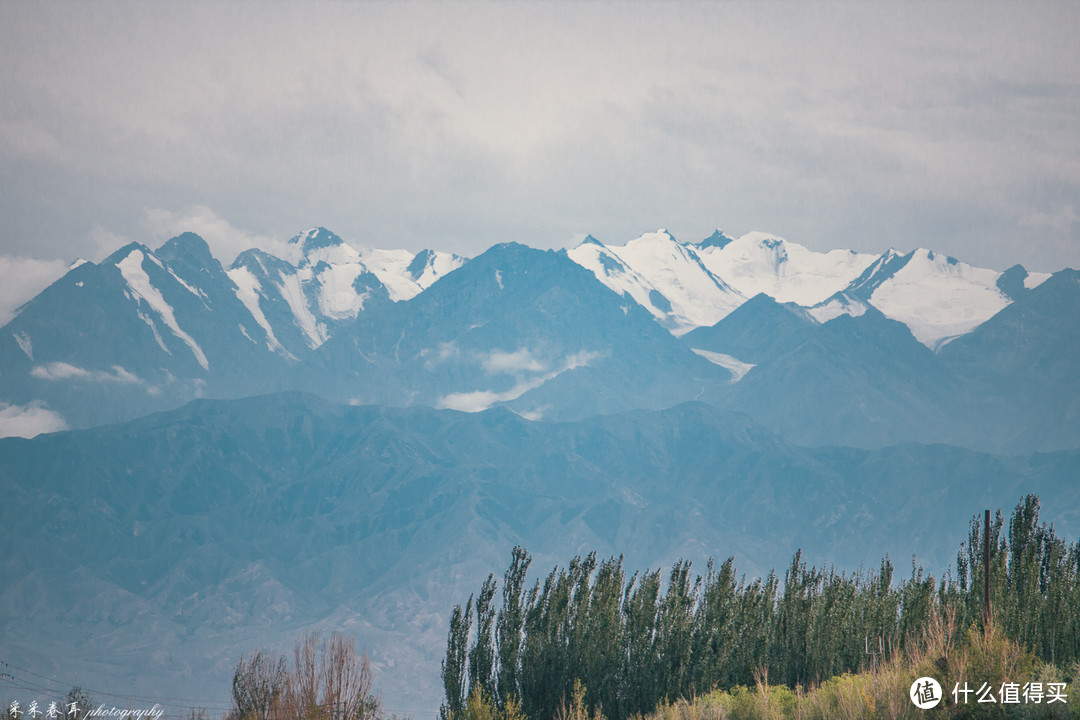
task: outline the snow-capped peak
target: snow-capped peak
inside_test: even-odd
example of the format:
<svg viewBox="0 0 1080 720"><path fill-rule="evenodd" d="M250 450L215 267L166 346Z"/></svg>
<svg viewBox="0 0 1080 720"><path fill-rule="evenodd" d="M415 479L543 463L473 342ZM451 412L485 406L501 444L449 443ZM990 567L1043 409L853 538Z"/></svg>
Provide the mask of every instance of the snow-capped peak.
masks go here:
<svg viewBox="0 0 1080 720"><path fill-rule="evenodd" d="M858 253L848 250L834 250L821 253L768 233L754 231L723 244L713 243L699 246L702 259L711 271L748 298L763 292L780 302L793 302L806 306L816 305L844 289L874 261L875 255Z"/></svg>
<svg viewBox="0 0 1080 720"><path fill-rule="evenodd" d="M635 239L630 241L630 243L652 242L661 241L676 242L674 236L665 228L660 228L656 231L651 233L646 233Z"/></svg>
<svg viewBox="0 0 1080 720"><path fill-rule="evenodd" d="M173 308L165 298L160 289L154 285L147 271L145 262L150 261L161 268L161 263L148 249L137 247L132 249L121 259L115 263L127 285L130 296L137 306L136 313L151 329L160 347L167 353L172 354L163 341L152 316L156 314L158 318L172 333L189 347L196 360L205 371L209 369L207 357L196 340L179 326ZM144 308L150 312L144 313Z"/></svg>
<svg viewBox="0 0 1080 720"><path fill-rule="evenodd" d="M696 244L696 247L700 250L708 248L714 248L721 249L733 242L733 238L726 235L722 230L718 228L707 238Z"/></svg>
<svg viewBox="0 0 1080 720"><path fill-rule="evenodd" d="M918 340L932 349L937 349L952 338L968 333L1012 302L998 283L1003 273L969 265L949 256L924 248L918 248L904 256L891 248L866 269L849 287L847 293L870 303L887 317L904 323Z"/></svg>
<svg viewBox="0 0 1080 720"><path fill-rule="evenodd" d="M332 335L336 325L353 320L373 302L388 298L393 301L407 300L420 293L442 276L463 264L465 259L453 254L426 250L416 254L405 250L359 249L325 228L315 227L297 235L289 241L287 256L282 260L262 251L250 250L238 255L229 274L237 288L236 293L267 336L267 345L272 350L284 352L288 331L271 326L266 310L273 306L286 307L294 325L300 330L307 345L313 349L321 345Z"/></svg>
<svg viewBox="0 0 1080 720"><path fill-rule="evenodd" d="M680 335L695 327L715 324L742 303L745 298L708 270L694 246L680 244L665 228L652 233L647 233L620 246L606 246L596 241L583 243L568 253L571 259L594 273L598 279L616 292L628 294L674 333Z"/></svg>
<svg viewBox="0 0 1080 720"><path fill-rule="evenodd" d="M411 299L424 290L444 275L456 269L465 263L465 259L454 254L427 250L415 254L406 250L391 250L373 249L362 253L362 262L386 287L392 300L397 301Z"/></svg>
<svg viewBox="0 0 1080 720"><path fill-rule="evenodd" d="M360 261L359 253L338 236L322 227L316 227L296 236L289 241L293 256L287 259L296 267L315 266L321 262L330 265L340 265L356 263Z"/></svg>
<svg viewBox="0 0 1080 720"><path fill-rule="evenodd" d="M289 242L299 246L306 250L343 244L343 240L339 236L323 227L313 227L293 237Z"/></svg>
<svg viewBox="0 0 1080 720"><path fill-rule="evenodd" d="M855 317L859 317L865 314L869 308L869 304L863 300L846 292L840 291L826 300L811 307L807 308L807 312L816 320L823 324L842 315L849 315Z"/></svg>
<svg viewBox="0 0 1080 720"><path fill-rule="evenodd" d="M754 231L733 240L718 230L709 238L697 244L681 244L665 229L643 235L620 246L606 246L591 237L568 254L615 291L629 295L676 335L693 327L713 324L750 297L763 293L782 303L794 303L805 307L821 323L843 314L862 315L872 306L890 318L905 323L917 339L932 348L968 332L1005 307L1016 293L1037 285L1045 277L1018 269L1002 281L1003 273L978 268L923 247L904 254L892 248L879 256L844 249L818 252L770 233Z"/></svg>
<svg viewBox="0 0 1080 720"><path fill-rule="evenodd" d="M426 289L438 279L462 266L467 259L452 253L442 252L426 249L416 254L406 268L406 273L422 289Z"/></svg>

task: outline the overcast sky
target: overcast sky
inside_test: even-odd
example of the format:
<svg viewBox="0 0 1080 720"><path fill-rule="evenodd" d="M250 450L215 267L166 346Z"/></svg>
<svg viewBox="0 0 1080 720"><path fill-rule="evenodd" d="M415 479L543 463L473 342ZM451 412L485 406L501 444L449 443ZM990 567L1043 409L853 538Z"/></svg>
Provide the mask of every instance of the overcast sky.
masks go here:
<svg viewBox="0 0 1080 720"><path fill-rule="evenodd" d="M155 246L184 229L202 233L223 263L253 244L272 248L303 229L322 224L359 246L445 249L472 256L496 242L515 240L541 248L574 245L588 232L613 245L664 226L682 240L699 241L719 226L732 236L763 229L821 251L841 246L863 251L928 247L985 267L1054 270L1080 263L1080 3L576 3L57 3L7 1L0 2L0 294L9 307L81 256L97 261L130 239Z"/></svg>

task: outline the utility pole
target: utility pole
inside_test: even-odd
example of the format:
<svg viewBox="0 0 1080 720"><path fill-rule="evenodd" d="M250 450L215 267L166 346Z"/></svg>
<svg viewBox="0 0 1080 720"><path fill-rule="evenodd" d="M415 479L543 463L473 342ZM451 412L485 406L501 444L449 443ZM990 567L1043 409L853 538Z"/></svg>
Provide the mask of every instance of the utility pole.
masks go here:
<svg viewBox="0 0 1080 720"><path fill-rule="evenodd" d="M876 691L876 679L878 663L878 658L883 657L884 649L883 640L879 635L878 642L878 647L876 653L869 644L868 636L864 636L865 654L871 658L873 682L874 687Z"/></svg>
<svg viewBox="0 0 1080 720"><path fill-rule="evenodd" d="M990 618L990 514L990 510L986 509L984 513L984 628L989 626Z"/></svg>

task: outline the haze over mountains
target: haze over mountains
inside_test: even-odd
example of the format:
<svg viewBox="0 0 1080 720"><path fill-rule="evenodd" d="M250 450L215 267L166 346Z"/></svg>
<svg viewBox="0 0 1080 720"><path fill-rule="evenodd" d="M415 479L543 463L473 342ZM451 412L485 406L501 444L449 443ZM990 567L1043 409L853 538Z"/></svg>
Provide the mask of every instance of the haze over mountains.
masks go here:
<svg viewBox="0 0 1080 720"><path fill-rule="evenodd" d="M567 252L501 244L470 260L435 251L360 251L321 227L294 237L287 258L249 249L225 269L196 234L183 234L154 249L131 243L99 263L79 262L0 329L0 410L75 429L0 442L0 614L0 642L20 666L87 685L225 703L235 659L264 643L286 651L297 633L314 627L355 632L372 654L389 708L428 718L438 706L447 613L490 573L502 570L515 543L531 549L539 573L577 553L624 554L631 570L735 555L739 570L756 576L784 566L798 547L813 561L855 570L891 553L899 572L908 573L911 555L939 574L954 557L968 518L984 507L1010 508L1026 492L1042 495L1045 515L1066 537L1080 530L1080 273L982 270L925 249L872 256L839 249L823 254L761 232L684 244L662 230L616 246L589 239Z"/></svg>
<svg viewBox="0 0 1080 720"><path fill-rule="evenodd" d="M590 238L572 251L542 251L512 244L495 246L471 261L446 253L374 250L362 254L325 228L315 228L293 238L287 259L249 249L226 270L195 234L180 235L156 250L132 243L97 264L82 262L26 305L0 333L0 403L52 413L58 426L86 427L172 408L198 397L238 397L295 388L350 403L478 410L502 404L530 419L569 420L637 408L658 409L695 399L742 411L797 442L879 447L905 440L948 442L973 448L1030 451L1072 447L1080 428L1069 358L1080 306L1076 272L1029 273L1018 265L1003 272L980 269L924 249L873 256L839 249L823 254L760 232L732 240L718 231L705 241L683 244L661 229L616 247ZM1025 417L1032 425L1010 428L1009 417ZM834 410L824 424L818 418L824 406Z"/></svg>
<svg viewBox="0 0 1080 720"><path fill-rule="evenodd" d="M705 558L735 556L739 571L754 577L785 567L797 547L811 563L836 563L842 569L874 568L889 551L900 574L910 574L912 556L938 576L954 557L971 514L981 507L1010 507L1027 491L1044 497L1045 514L1066 537L1080 528L1080 450L1006 458L945 446L902 445L875 451L840 448L801 449L742 416L692 402L665 411L637 411L567 423L531 422L501 407L478 413L332 404L311 395L290 393L229 401L202 401L126 424L0 441L0 537L7 552L0 562L0 633L9 663L94 688L224 705L235 660L262 644L288 652L296 634L312 627L356 633L371 653L389 709L432 718L440 698L439 668L450 607L465 600L489 572L500 573L514 544L529 547L540 576L577 553L624 554L627 569L667 566L682 556L703 572Z"/></svg>

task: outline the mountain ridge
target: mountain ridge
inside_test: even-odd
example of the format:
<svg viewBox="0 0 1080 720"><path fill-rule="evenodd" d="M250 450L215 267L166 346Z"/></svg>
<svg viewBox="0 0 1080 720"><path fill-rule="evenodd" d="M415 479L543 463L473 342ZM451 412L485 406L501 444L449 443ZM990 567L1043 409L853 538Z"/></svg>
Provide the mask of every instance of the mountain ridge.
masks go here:
<svg viewBox="0 0 1080 720"><path fill-rule="evenodd" d="M539 572L578 553L625 554L626 568L669 566L678 556L693 560L699 573L705 558L735 556L738 569L756 576L784 566L798 547L807 561L850 569L918 554L920 563L938 576L958 548L970 514L983 507L1009 507L1029 491L1044 497L1044 516L1066 534L1080 528L1076 478L1080 451L1006 457L941 445L900 444L879 450L798 447L744 415L696 401L657 411L635 410L571 422L532 422L503 407L474 413L418 407L351 406L296 391L232 400L203 400L122 424L0 441L0 540L9 551L0 563L0 633L10 662L96 685L90 662L114 682L124 676L138 692L225 699L235 658L259 645L288 649L296 632L320 626L356 632L371 652L380 687L393 706L436 708L439 697L438 666L449 608L504 561L515 543L529 547ZM98 640L91 647L66 631L73 625Z"/></svg>
<svg viewBox="0 0 1080 720"><path fill-rule="evenodd" d="M114 252L100 264L82 263L36 297L0 332L0 402L12 413L50 412L69 426L84 427L178 406L197 397L229 397L300 388L362 403L478 409L506 405L527 417L577 419L637 407L656 409L693 399L749 411L775 429L808 444L848 444L871 447L938 436L968 447L994 448L1003 443L1016 451L1072 447L1080 436L1078 413L1058 396L1077 383L1078 368L1058 336L1073 313L1075 286L1066 270L1054 275L1057 294L1039 293L1051 277L1014 267L1003 273L979 269L925 249L876 257L846 251L816 252L766 233L683 244L664 230L611 248L591 237L575 248L551 252L503 243L469 261L437 251L358 250L325 228L312 228L289 241L292 254L286 260L254 248L238 255L228 270L211 255L204 240L189 233L167 241L156 251L134 242ZM786 305L800 320L800 330L758 319L742 330L744 341L755 333L754 322L772 328L754 340L760 348L800 338L783 364L746 355L725 321L757 309L761 298L798 294L813 305ZM835 388L832 399L847 397L843 422L820 423L806 383ZM1007 355L1019 341L1047 351L1028 353L1029 368L1013 361L1022 383L1002 382ZM914 350L903 333L858 335L885 317L904 326L936 359ZM950 346L969 347L988 323L1000 340L982 346L985 351L947 352ZM730 268L743 288L766 287L749 298L708 268ZM1009 413L1026 419L1026 432L1005 431ZM1035 312L1034 325L990 319Z"/></svg>

